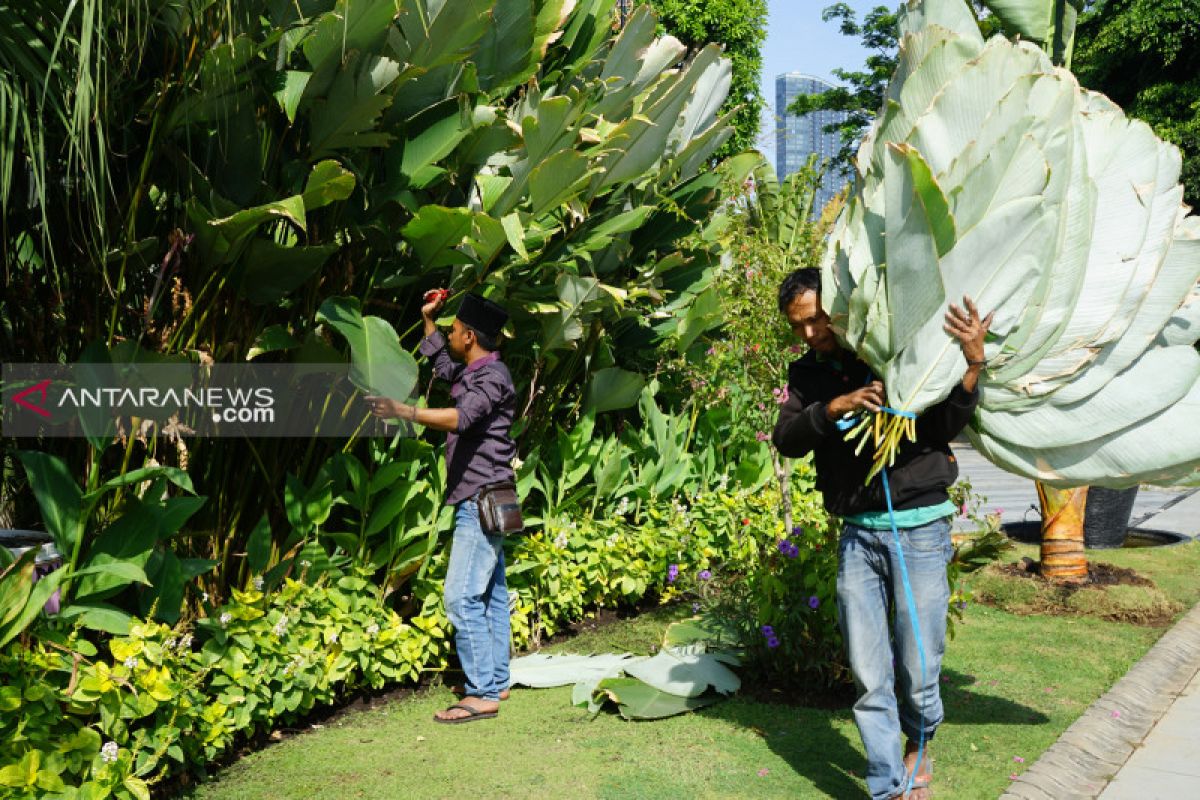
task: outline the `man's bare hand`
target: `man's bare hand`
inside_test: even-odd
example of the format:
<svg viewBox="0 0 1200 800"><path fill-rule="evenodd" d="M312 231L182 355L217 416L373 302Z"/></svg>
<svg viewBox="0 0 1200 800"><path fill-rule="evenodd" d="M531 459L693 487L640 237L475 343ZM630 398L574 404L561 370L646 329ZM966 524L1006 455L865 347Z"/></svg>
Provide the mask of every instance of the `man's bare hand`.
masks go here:
<svg viewBox="0 0 1200 800"><path fill-rule="evenodd" d="M412 419L413 407L404 403L400 403L385 397L367 395L362 398L368 405L370 411L374 416L384 419Z"/></svg>
<svg viewBox="0 0 1200 800"><path fill-rule="evenodd" d="M984 341L994 316L994 310L983 319L970 297L964 296L963 300L966 311L951 302L945 318L944 330L959 341L964 356L968 362L973 362L977 365L985 361L984 348Z"/></svg>
<svg viewBox="0 0 1200 800"><path fill-rule="evenodd" d="M864 387L850 393L836 397L826 405L826 414L829 419L835 420L843 416L847 413L853 413L862 410L877 412L885 404L885 396L883 384L879 381L874 381Z"/></svg>

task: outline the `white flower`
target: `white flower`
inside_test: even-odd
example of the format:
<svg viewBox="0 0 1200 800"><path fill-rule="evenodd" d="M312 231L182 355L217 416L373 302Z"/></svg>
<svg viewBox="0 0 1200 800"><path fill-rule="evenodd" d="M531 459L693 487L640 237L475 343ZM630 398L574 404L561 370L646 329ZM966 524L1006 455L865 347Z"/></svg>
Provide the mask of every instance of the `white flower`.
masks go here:
<svg viewBox="0 0 1200 800"><path fill-rule="evenodd" d="M302 560L300 563L301 567L306 569L312 566L311 561L307 560Z"/></svg>
<svg viewBox="0 0 1200 800"><path fill-rule="evenodd" d="M232 614L228 612L223 612L220 616L219 620L221 625L224 626L228 624L232 619Z"/></svg>
<svg viewBox="0 0 1200 800"><path fill-rule="evenodd" d="M173 636L165 641L164 646L168 649L173 649L176 647L177 641Z"/></svg>
<svg viewBox="0 0 1200 800"><path fill-rule="evenodd" d="M615 546L618 540L618 534L614 532L606 540L606 544L610 547Z"/></svg>
<svg viewBox="0 0 1200 800"><path fill-rule="evenodd" d="M278 637L282 637L286 632L288 624L288 619L286 615L282 615L272 630L273 634Z"/></svg>
<svg viewBox="0 0 1200 800"><path fill-rule="evenodd" d="M629 496L623 496L617 510L617 514L620 516L624 516L629 511L630 505Z"/></svg>
<svg viewBox="0 0 1200 800"><path fill-rule="evenodd" d="M514 471L519 471L522 467L524 463L520 458L514 457L511 462L511 465Z"/></svg>
<svg viewBox="0 0 1200 800"><path fill-rule="evenodd" d="M117 760L119 753L119 745L114 741L108 741L101 749L101 754L102 758L105 763L111 763Z"/></svg>
<svg viewBox="0 0 1200 800"><path fill-rule="evenodd" d="M727 487L729 479L728 475L722 474L718 482L718 486L723 492Z"/></svg>
<svg viewBox="0 0 1200 800"><path fill-rule="evenodd" d="M255 590L261 591L264 586L264 580L262 576L257 576L253 579L253 583Z"/></svg>
<svg viewBox="0 0 1200 800"><path fill-rule="evenodd" d="M335 631L330 634L330 643L334 644L338 643L339 639L339 634Z"/></svg>
<svg viewBox="0 0 1200 800"><path fill-rule="evenodd" d="M136 669L140 661L135 656L130 656L125 659L123 663L125 667L131 670Z"/></svg>
<svg viewBox="0 0 1200 800"><path fill-rule="evenodd" d="M366 634L371 637L376 636L380 631L380 626L376 623L371 623L366 629Z"/></svg>
<svg viewBox="0 0 1200 800"><path fill-rule="evenodd" d="M179 648L182 650L186 650L190 649L193 639L192 635L190 633L184 635L179 642Z"/></svg>
<svg viewBox="0 0 1200 800"><path fill-rule="evenodd" d="M555 548L564 549L568 546L569 542L565 532L560 532L554 541Z"/></svg>
<svg viewBox="0 0 1200 800"><path fill-rule="evenodd" d="M202 592L202 601L206 603L210 602L209 601L209 596L207 592Z"/></svg>

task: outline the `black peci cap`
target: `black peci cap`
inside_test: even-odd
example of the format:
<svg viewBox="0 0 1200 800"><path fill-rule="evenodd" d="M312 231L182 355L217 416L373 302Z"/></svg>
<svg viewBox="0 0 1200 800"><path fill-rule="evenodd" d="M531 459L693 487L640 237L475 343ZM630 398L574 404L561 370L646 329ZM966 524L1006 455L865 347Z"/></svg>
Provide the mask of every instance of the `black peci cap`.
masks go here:
<svg viewBox="0 0 1200 800"><path fill-rule="evenodd" d="M482 333L495 338L499 336L504 325L509 317L508 313L498 304L473 293L468 293L464 297L456 316L461 322Z"/></svg>

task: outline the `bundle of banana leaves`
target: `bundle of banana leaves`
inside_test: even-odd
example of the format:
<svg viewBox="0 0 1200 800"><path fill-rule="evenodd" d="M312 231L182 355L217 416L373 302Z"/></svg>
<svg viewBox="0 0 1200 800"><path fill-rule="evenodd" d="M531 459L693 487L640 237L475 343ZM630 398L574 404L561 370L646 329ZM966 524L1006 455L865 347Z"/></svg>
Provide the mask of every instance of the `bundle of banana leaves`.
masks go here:
<svg viewBox="0 0 1200 800"><path fill-rule="evenodd" d="M965 434L984 455L1007 470L1056 486L1194 482L1200 468L1200 352L1200 222L1182 202L1180 153L1101 94L1084 89L1030 37L984 36L965 0L911 0L901 12L899 61L883 107L857 154L854 190L835 227L824 258L822 301L841 340L883 378L890 408L916 414L945 398L966 370L959 344L942 329L947 305L971 296L983 313L996 312L988 337L978 413ZM901 438L912 433L911 419L891 414L859 424L850 434L874 440L877 470L887 464ZM992 9L1007 23L1016 6L1036 10L1048 0L1027 0Z"/></svg>

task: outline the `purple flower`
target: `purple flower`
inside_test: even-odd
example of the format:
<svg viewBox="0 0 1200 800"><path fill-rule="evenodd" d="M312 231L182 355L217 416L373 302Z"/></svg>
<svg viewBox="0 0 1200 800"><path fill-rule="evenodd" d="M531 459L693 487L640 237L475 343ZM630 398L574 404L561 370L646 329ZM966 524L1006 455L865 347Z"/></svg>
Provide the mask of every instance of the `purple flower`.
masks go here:
<svg viewBox="0 0 1200 800"><path fill-rule="evenodd" d="M701 570L698 574L698 579L704 581L711 580L712 574L709 570L705 569L706 570Z"/></svg>
<svg viewBox="0 0 1200 800"><path fill-rule="evenodd" d="M968 604L964 601L960 601L958 604L958 608L960 611L966 609L967 605Z"/></svg>
<svg viewBox="0 0 1200 800"><path fill-rule="evenodd" d="M773 627L769 625L763 625L760 629L762 633L766 636L770 637L774 635Z"/></svg>
<svg viewBox="0 0 1200 800"><path fill-rule="evenodd" d="M701 608L701 604L698 602L693 602L692 609L694 613L698 613Z"/></svg>
<svg viewBox="0 0 1200 800"><path fill-rule="evenodd" d="M787 402L789 395L788 386L783 386L785 387L772 389L772 394L776 403L781 405Z"/></svg>
<svg viewBox="0 0 1200 800"><path fill-rule="evenodd" d="M794 344L787 349L794 354L798 354L802 351L802 347L798 344Z"/></svg>
<svg viewBox="0 0 1200 800"><path fill-rule="evenodd" d="M796 544L785 539L778 542L778 548L781 554L789 558L796 558L799 553L799 549Z"/></svg>
<svg viewBox="0 0 1200 800"><path fill-rule="evenodd" d="M716 355L717 351L714 345L713 347L711 347L706 351L706 355L711 356Z"/></svg>
<svg viewBox="0 0 1200 800"><path fill-rule="evenodd" d="M766 441L770 438L765 432L759 431L755 434L757 440L761 442Z"/></svg>
<svg viewBox="0 0 1200 800"><path fill-rule="evenodd" d="M791 532L791 536L803 536L803 528L800 526L794 526Z"/></svg>
<svg viewBox="0 0 1200 800"><path fill-rule="evenodd" d="M678 569L678 565L674 564L670 564L668 568L667 577L669 583L673 583L677 579L679 570Z"/></svg>
<svg viewBox="0 0 1200 800"><path fill-rule="evenodd" d="M811 609L816 609L820 606L820 601L817 596L813 595L808 599L808 604Z"/></svg>
<svg viewBox="0 0 1200 800"><path fill-rule="evenodd" d="M768 637L766 643L768 647L772 649L778 647L780 643L778 638L773 635Z"/></svg>

